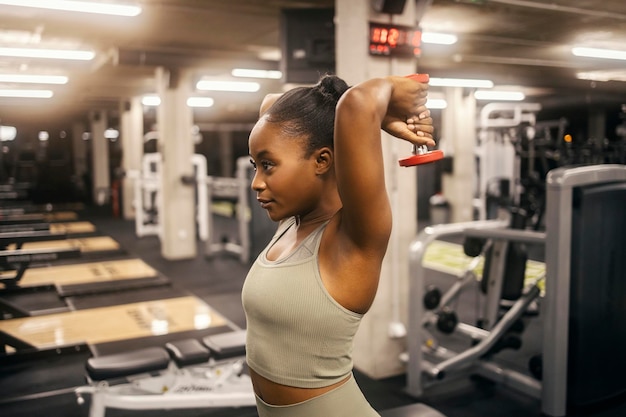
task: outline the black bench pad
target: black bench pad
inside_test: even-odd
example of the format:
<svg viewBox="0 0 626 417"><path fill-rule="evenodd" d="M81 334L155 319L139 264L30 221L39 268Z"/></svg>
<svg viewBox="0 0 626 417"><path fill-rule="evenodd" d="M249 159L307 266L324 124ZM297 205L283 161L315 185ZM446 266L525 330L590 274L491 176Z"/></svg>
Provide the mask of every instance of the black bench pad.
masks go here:
<svg viewBox="0 0 626 417"><path fill-rule="evenodd" d="M220 357L225 357L240 356L245 354L246 330L239 330L236 331L207 336L202 339L202 343L210 349L213 356Z"/></svg>
<svg viewBox="0 0 626 417"><path fill-rule="evenodd" d="M88 359L86 367L88 374L92 380L101 380L125 377L130 375L157 371L168 368L170 360L168 353L165 349L156 347L151 347L118 354L109 355L98 357Z"/></svg>
<svg viewBox="0 0 626 417"><path fill-rule="evenodd" d="M182 340L170 342L165 345L165 347L174 361L176 362L179 367L182 367L205 362L209 360L210 354L210 350L197 340L191 338Z"/></svg>

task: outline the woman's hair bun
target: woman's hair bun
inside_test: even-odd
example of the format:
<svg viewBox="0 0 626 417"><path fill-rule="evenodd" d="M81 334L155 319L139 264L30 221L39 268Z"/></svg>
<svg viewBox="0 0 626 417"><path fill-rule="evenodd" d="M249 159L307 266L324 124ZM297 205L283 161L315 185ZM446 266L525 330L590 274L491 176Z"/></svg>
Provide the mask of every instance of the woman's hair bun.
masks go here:
<svg viewBox="0 0 626 417"><path fill-rule="evenodd" d="M316 87L321 94L329 99L336 102L343 94L349 87L346 82L342 79L335 75L324 75L319 81Z"/></svg>

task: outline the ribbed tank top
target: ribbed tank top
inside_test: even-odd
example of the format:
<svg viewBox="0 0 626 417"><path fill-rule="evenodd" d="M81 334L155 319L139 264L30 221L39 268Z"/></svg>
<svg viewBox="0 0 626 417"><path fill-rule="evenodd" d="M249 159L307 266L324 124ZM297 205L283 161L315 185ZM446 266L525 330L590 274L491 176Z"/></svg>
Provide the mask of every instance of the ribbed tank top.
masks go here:
<svg viewBox="0 0 626 417"><path fill-rule="evenodd" d="M341 381L352 371L353 364L352 357L353 339L363 315L346 309L333 299L324 286L320 276L318 261L319 244L327 222L313 232L288 256L277 261L268 261L266 252L295 223L295 219L289 219L282 224L271 241L252 266L245 281L242 292L242 299L247 321L247 333L246 352L248 365L257 373L274 382L285 385L304 388L319 388Z"/></svg>

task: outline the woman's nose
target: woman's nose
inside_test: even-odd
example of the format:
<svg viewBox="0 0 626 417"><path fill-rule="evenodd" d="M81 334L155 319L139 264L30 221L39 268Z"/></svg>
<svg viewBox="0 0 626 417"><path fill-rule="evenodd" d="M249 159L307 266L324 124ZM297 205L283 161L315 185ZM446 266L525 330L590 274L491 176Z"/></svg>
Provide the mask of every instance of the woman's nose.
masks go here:
<svg viewBox="0 0 626 417"><path fill-rule="evenodd" d="M256 171L253 177L251 185L251 189L258 192L259 191L263 190L265 188L265 184L258 172L259 171Z"/></svg>

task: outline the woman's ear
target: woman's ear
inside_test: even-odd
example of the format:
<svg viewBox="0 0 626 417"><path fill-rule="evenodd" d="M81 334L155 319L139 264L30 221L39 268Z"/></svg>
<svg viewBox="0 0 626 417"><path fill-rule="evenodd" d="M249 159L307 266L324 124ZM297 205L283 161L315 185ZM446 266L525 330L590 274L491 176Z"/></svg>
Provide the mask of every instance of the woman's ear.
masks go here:
<svg viewBox="0 0 626 417"><path fill-rule="evenodd" d="M332 166L334 158L333 150L327 147L323 147L315 151L314 155L316 164L316 174L323 174L327 172Z"/></svg>

